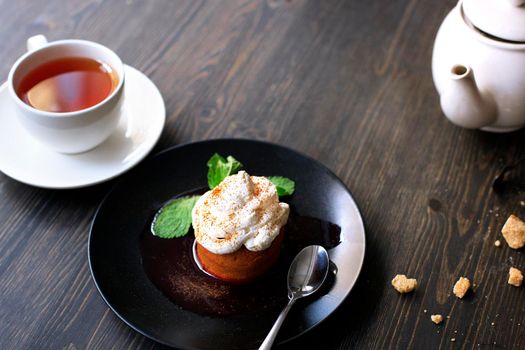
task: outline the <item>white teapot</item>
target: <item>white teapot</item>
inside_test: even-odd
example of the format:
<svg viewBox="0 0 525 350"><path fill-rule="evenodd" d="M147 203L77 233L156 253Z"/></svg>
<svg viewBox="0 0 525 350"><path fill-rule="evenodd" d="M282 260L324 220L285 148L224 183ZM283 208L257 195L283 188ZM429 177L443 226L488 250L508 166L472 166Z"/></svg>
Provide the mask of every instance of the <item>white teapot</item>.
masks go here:
<svg viewBox="0 0 525 350"><path fill-rule="evenodd" d="M495 132L506 132L525 127L525 0L460 0L458 4L446 17L439 30L435 40L432 61L432 70L434 82L439 93L441 106L448 119L459 126Z"/></svg>

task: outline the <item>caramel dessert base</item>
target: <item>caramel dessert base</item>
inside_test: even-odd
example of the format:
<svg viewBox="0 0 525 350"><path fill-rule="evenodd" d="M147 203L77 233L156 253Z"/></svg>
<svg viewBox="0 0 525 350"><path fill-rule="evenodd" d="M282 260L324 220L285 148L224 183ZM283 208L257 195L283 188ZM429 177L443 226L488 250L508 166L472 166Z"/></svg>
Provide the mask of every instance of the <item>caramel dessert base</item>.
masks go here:
<svg viewBox="0 0 525 350"><path fill-rule="evenodd" d="M230 283L239 284L246 283L264 274L278 259L284 236L283 229L281 229L280 233L274 240L269 248L261 251L250 251L243 246L238 250L232 253L226 254L214 254L206 249L198 243L196 243L196 257L204 270L211 275L219 279Z"/></svg>

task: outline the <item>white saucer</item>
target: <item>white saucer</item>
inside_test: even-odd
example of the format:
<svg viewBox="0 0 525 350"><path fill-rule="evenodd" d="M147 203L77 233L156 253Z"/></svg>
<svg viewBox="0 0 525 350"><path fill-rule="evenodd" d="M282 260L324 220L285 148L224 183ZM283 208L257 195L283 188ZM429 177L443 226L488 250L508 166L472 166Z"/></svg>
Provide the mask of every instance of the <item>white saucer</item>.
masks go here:
<svg viewBox="0 0 525 350"><path fill-rule="evenodd" d="M165 106L160 92L150 79L137 70L129 66L125 66L126 81L121 119L115 132L102 144L92 150L81 154L69 155L57 153L38 143L19 125L13 103L9 98L6 82L0 88L0 171L12 178L21 182L38 187L54 189L66 189L83 187L99 183L115 177L125 172L142 160L151 150L158 141L165 123Z"/></svg>

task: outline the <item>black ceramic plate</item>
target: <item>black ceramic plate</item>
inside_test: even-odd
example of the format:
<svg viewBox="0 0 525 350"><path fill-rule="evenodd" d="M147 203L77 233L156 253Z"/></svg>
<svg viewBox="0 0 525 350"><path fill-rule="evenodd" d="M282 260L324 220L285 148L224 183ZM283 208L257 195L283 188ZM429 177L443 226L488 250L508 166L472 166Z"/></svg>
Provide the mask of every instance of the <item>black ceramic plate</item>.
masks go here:
<svg viewBox="0 0 525 350"><path fill-rule="evenodd" d="M363 262L365 247L364 225L357 206L345 185L328 169L316 161L290 149L273 144L249 140L225 139L198 142L178 146L159 153L123 178L102 202L92 224L89 240L89 263L96 286L109 307L129 326L148 337L166 345L184 349L252 349L258 347L273 324L281 306L263 312L259 310L232 316L212 316L187 310L165 296L149 279L142 264L141 239L155 212L166 202L176 195L206 186L206 162L214 152L224 155L232 155L243 163L245 169L252 175L281 175L296 180L296 193L287 200L297 214L323 219L341 226L340 243L329 251L331 260L338 269L330 284L320 294L295 305L281 329L277 342L286 342L310 330L331 314L343 301L355 283Z"/></svg>

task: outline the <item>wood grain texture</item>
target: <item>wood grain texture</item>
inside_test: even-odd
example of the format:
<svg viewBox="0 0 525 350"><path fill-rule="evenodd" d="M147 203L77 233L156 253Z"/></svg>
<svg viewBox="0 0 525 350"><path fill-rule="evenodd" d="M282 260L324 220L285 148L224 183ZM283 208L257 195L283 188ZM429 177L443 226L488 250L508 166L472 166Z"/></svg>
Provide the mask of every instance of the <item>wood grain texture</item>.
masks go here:
<svg viewBox="0 0 525 350"><path fill-rule="evenodd" d="M478 348L525 349L525 289L506 285L508 266L525 267L524 251L493 246L506 217L512 212L525 218L524 192L498 197L491 190L491 182L504 165L518 159L525 152L525 131L500 135L460 129L448 123L442 115L430 73L431 48L438 26L456 1L405 0L383 1L331 0L203 1L136 0L0 1L0 76L4 80L12 63L24 51L26 37L42 32L50 39L79 38L98 41L114 49L129 64L146 73L156 83L166 100L167 126L155 150L190 141L217 137L243 137L277 142L305 153L326 164L349 186L359 204L367 225L367 251L362 275L345 304L315 330L282 348L365 349ZM105 306L90 277L86 249L89 226L97 206L114 181L83 190L51 191L25 186L0 173L0 349L161 349L159 345L128 328ZM389 282L397 272L418 278L419 286L415 294L402 296L393 290ZM474 292L461 301L450 294L457 277L466 275L475 283ZM433 312L449 316L439 327L429 321Z"/></svg>

